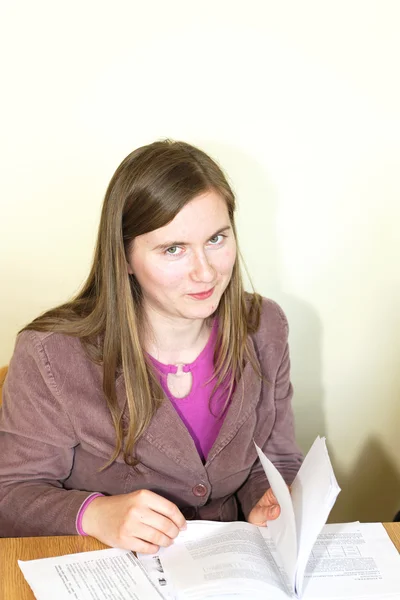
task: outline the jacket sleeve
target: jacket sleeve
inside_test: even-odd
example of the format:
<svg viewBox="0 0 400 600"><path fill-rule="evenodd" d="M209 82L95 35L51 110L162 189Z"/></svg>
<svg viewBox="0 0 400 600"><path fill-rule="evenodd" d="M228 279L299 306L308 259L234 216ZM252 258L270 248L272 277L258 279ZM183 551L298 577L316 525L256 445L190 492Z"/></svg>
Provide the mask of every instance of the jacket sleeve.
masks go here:
<svg viewBox="0 0 400 600"><path fill-rule="evenodd" d="M258 442L264 452L278 470L288 485L292 483L300 467L303 457L295 441L294 421L291 403L293 390L290 380L290 362L288 340L288 325L285 315L277 305L273 303L279 315L280 323L280 329L279 334L272 344L266 344L258 351L261 370L263 377L269 380L271 376L271 354L276 357L277 365L274 369L274 381L263 381L260 401L262 405L268 403L268 387L273 384L273 398L275 419L271 433L262 443ZM237 493L245 519L269 486L266 476L257 456L248 478ZM271 345L275 349L271 353Z"/></svg>
<svg viewBox="0 0 400 600"><path fill-rule="evenodd" d="M74 461L74 448L77 444L72 425L63 406L61 395L53 377L45 351L37 334L32 331L25 331L19 337L9 368L3 391L3 404L0 416L0 536L9 537L77 534L75 520L81 504L92 492L63 489L63 482L69 475Z"/></svg>

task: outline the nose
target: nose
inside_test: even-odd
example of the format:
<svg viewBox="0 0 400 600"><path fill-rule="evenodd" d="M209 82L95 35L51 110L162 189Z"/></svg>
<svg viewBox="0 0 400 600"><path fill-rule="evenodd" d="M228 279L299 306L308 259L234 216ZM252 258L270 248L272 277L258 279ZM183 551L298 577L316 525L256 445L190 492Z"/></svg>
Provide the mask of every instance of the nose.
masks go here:
<svg viewBox="0 0 400 600"><path fill-rule="evenodd" d="M195 255L193 261L192 272L192 276L193 280L199 282L210 283L215 280L216 271L208 259L204 252L200 252Z"/></svg>

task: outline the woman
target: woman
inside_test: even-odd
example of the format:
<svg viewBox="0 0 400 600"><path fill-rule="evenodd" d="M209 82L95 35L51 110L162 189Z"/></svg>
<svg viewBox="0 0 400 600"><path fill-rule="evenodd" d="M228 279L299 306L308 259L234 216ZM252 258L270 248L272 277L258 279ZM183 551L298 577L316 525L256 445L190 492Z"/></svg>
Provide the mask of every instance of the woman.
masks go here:
<svg viewBox="0 0 400 600"><path fill-rule="evenodd" d="M106 192L93 267L78 297L36 319L20 333L5 385L0 444L0 531L3 536L89 534L109 545L150 553L170 544L185 525L185 519L235 520L242 515L251 523L261 524L278 516L280 511L256 455L253 439L260 445L290 485L302 461L294 440L286 317L275 303L255 295L245 295L240 274L234 216L235 198L221 170L204 152L183 142L162 141L137 149L124 160L115 173Z"/></svg>

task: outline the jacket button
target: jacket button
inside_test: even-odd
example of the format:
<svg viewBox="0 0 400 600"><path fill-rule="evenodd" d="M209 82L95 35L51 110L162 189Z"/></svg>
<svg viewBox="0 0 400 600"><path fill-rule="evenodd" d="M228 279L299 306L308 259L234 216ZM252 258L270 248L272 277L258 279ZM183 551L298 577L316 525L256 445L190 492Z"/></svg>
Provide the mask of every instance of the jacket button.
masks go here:
<svg viewBox="0 0 400 600"><path fill-rule="evenodd" d="M208 492L207 487L203 484L196 484L198 485L194 486L192 490L194 495L198 497L204 497L207 493Z"/></svg>

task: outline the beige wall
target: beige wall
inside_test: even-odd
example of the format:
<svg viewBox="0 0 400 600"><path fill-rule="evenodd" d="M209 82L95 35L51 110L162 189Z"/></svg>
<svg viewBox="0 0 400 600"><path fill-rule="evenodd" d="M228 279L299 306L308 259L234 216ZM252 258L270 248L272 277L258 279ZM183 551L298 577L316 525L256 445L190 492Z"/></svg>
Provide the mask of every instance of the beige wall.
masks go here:
<svg viewBox="0 0 400 600"><path fill-rule="evenodd" d="M332 516L335 520L388 520L400 506L400 276L399 272L400 168L399 2L358 0L297 2L205 0L201 3L186 1L72 1L68 3L18 0L2 4L0 41L2 61L0 187L1 217L0 256L0 365L9 361L17 330L39 312L66 299L78 289L88 271L102 199L107 182L121 159L135 147L161 137L181 138L204 147L226 167L241 203L238 219L243 252L258 291L279 301L289 315L298 438L305 451L318 433L326 436L343 491Z"/></svg>

